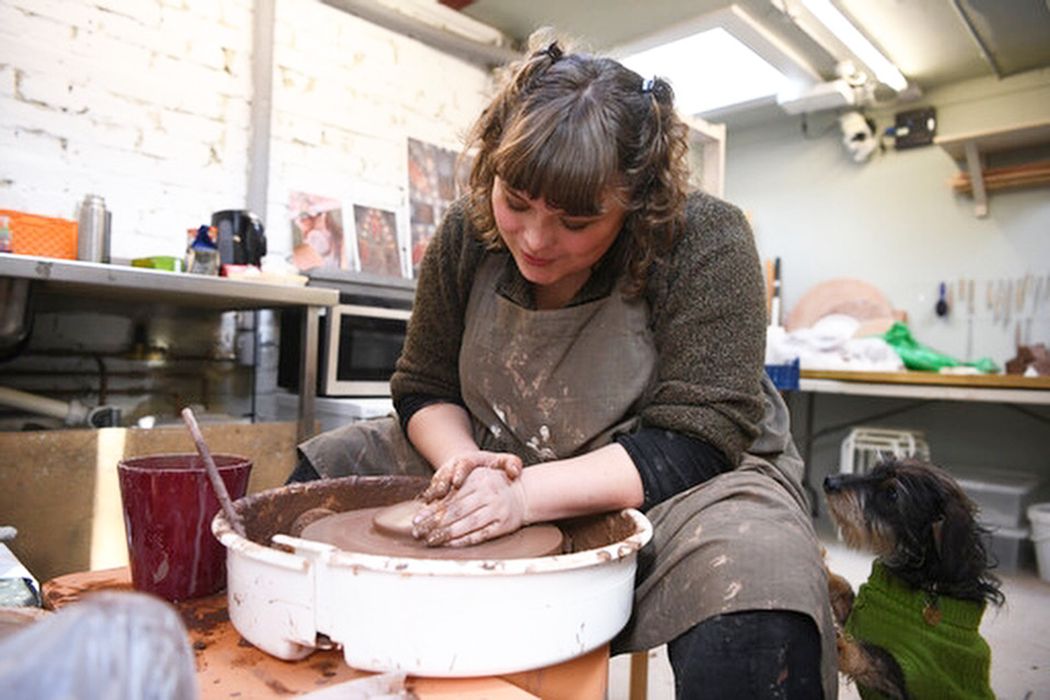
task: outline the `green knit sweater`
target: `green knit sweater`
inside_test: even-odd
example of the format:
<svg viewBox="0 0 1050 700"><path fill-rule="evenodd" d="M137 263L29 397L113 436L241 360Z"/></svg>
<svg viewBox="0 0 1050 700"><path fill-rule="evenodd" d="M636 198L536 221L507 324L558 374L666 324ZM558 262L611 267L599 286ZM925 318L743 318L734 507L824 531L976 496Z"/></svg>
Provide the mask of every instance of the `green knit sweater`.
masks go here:
<svg viewBox="0 0 1050 700"><path fill-rule="evenodd" d="M978 631L985 606L981 603L941 597L935 603L942 616L936 625L927 623L923 613L928 604L926 593L911 588L887 571L883 565L875 561L868 581L860 586L852 611L846 623L846 632L858 639L881 646L891 653L902 669L909 694L915 700L957 700L978 699L995 700L989 682L991 650ZM882 699L883 695L859 685L860 694L865 700Z"/></svg>
<svg viewBox="0 0 1050 700"><path fill-rule="evenodd" d="M760 385L763 368L765 314L761 268L749 225L739 209L707 194L693 193L686 203L686 228L669 257L653 267L643 294L649 305L652 332L658 355L657 384L643 405L637 406L643 425L691 435L719 448L734 465L757 435L764 408ZM531 289L506 253L487 250L478 238L461 201L449 208L422 262L409 333L391 385L394 398L416 393L456 400L459 395L458 360L467 302L477 269L485 256L498 255L505 260L498 292L526 309L532 306ZM623 271L618 248L627 241L623 231L615 245L599 263L572 303L584 303L612 294Z"/></svg>

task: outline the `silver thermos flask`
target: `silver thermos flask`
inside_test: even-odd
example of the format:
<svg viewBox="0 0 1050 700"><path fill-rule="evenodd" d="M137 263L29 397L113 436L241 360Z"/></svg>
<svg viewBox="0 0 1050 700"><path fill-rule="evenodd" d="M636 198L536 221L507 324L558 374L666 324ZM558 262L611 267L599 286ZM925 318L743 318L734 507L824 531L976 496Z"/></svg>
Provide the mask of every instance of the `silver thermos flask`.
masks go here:
<svg viewBox="0 0 1050 700"><path fill-rule="evenodd" d="M79 260L83 261L109 263L110 257L111 213L107 210L102 196L87 193L79 206L78 215L78 233L77 256Z"/></svg>

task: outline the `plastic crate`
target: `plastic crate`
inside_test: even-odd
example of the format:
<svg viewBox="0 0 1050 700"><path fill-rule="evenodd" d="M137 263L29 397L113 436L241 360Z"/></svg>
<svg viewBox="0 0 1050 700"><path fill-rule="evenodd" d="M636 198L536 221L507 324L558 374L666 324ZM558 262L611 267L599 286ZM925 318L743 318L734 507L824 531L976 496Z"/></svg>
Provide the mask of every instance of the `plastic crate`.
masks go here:
<svg viewBox="0 0 1050 700"><path fill-rule="evenodd" d="M992 526L982 523L990 531L982 537L987 554L995 563L995 573L1011 574L1032 568L1032 563L1035 557L1034 552L1027 528L1008 528Z"/></svg>
<svg viewBox="0 0 1050 700"><path fill-rule="evenodd" d="M9 227L11 238L12 252L18 254L75 260L77 256L77 221L43 216L17 211L0 209L0 216L9 217Z"/></svg>
<svg viewBox="0 0 1050 700"><path fill-rule="evenodd" d="M888 457L906 458L911 457L926 460L930 460L930 451L923 432L914 430L876 427L854 427L840 445L840 473L866 473L880 461Z"/></svg>
<svg viewBox="0 0 1050 700"><path fill-rule="evenodd" d="M799 389L800 372L800 361L797 357L793 362L786 364L769 364L765 365L765 369L776 388L782 391L790 391Z"/></svg>
<svg viewBox="0 0 1050 700"><path fill-rule="evenodd" d="M978 507L980 521L988 526L1007 528L1019 528L1025 525L1026 509L1042 495L1040 488L1041 480L1037 475L1022 471L987 469L953 468L952 472L957 482Z"/></svg>

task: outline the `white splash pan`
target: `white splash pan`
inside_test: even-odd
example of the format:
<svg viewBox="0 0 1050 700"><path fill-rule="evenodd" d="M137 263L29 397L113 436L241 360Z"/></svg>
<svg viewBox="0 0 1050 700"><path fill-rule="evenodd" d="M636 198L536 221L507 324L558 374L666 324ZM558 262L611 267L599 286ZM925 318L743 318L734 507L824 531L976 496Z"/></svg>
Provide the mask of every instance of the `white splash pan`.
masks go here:
<svg viewBox="0 0 1050 700"><path fill-rule="evenodd" d="M399 671L427 677L460 677L512 673L559 663L591 651L612 639L627 623L631 611L638 550L650 540L653 528L644 515L634 509L569 523L563 528L574 542L600 542L599 530L624 534L619 540L562 555L510 560L440 560L381 556L346 552L333 546L280 534L299 513L316 506L340 510L323 491L359 494L374 485L379 487L368 505L384 505L415 496L427 482L405 477L351 477L277 488L236 502L252 540L235 534L221 510L212 523L213 534L227 547L228 601L230 620L241 635L255 646L278 658L292 660L306 657L315 649L341 645L347 665L360 670L383 672ZM252 522L252 512L262 503L268 510L269 523ZM392 479L398 480L398 489L384 488ZM288 512L282 512L282 501L289 502ZM257 543L270 540L276 547Z"/></svg>

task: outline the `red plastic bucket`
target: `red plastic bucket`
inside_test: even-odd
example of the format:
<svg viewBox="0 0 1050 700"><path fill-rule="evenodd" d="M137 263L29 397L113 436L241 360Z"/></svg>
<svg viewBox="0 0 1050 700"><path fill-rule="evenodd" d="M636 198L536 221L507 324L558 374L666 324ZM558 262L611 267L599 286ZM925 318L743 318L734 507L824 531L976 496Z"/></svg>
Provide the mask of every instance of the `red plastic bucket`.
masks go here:
<svg viewBox="0 0 1050 700"><path fill-rule="evenodd" d="M170 601L176 601L211 595L223 589L226 581L225 548L211 533L211 521L220 508L201 458L196 454L166 454L126 459L117 463L132 579L135 589L157 595ZM212 456L232 500L245 496L252 463L250 459L240 456L219 454Z"/></svg>

